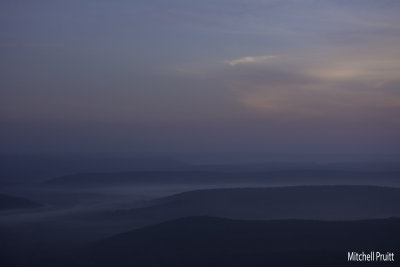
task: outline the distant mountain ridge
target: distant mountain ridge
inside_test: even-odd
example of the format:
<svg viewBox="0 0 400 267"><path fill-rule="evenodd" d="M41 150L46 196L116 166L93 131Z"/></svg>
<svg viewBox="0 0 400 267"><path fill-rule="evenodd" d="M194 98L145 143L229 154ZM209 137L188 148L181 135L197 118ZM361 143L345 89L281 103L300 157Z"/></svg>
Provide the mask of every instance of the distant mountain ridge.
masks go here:
<svg viewBox="0 0 400 267"><path fill-rule="evenodd" d="M42 183L48 186L68 186L72 187L77 186L102 186L132 184L200 184L209 183L213 184L224 183L312 183L354 184L376 184L383 183L400 185L400 172L393 171L379 172L351 171L302 170L288 170L284 171L252 172L207 171L148 171L126 172L104 173L81 173L53 178Z"/></svg>
<svg viewBox="0 0 400 267"><path fill-rule="evenodd" d="M95 158L80 156L74 156L64 157L58 156L22 155L0 155L0 182L10 182L14 183L38 181L42 181L52 177L65 175L73 173L98 172L136 171L147 171L151 170L164 171L169 171L189 168L188 164L184 162L172 159L161 157L145 157L111 158L107 157L101 158Z"/></svg>
<svg viewBox="0 0 400 267"><path fill-rule="evenodd" d="M200 190L190 191L158 199L148 202L146 207L111 211L95 215L94 218L110 220L127 220L144 225L189 216L212 216L236 219L255 219L260 220L283 219L306 219L329 220L349 220L379 218L384 218L396 216L400 216L400 188L379 187L371 186L291 186L289 187L242 188Z"/></svg>

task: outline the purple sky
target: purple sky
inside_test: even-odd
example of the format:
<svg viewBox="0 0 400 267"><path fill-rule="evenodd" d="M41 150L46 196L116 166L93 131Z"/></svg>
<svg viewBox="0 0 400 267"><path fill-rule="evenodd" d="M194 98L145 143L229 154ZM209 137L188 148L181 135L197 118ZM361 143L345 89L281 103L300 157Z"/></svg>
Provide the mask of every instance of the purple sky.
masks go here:
<svg viewBox="0 0 400 267"><path fill-rule="evenodd" d="M0 144L3 153L62 153L117 155L179 155L218 154L222 156L285 153L303 154L318 153L341 153L390 154L400 152L400 1L394 0L262 0L227 0L201 1L187 0L105 1L101 0L35 1L2 0L0 4Z"/></svg>

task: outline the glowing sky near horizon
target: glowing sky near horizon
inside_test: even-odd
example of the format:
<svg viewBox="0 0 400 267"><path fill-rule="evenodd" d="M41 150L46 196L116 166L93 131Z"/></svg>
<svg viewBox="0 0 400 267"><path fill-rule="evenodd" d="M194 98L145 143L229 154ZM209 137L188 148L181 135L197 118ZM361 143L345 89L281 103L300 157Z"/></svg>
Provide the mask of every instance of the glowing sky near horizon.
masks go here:
<svg viewBox="0 0 400 267"><path fill-rule="evenodd" d="M99 0L45 1L5 1L0 2L0 125L0 144L4 153L75 153L126 154L187 154L218 153L222 155L264 153L398 153L400 149L400 1L394 0L317 0L227 0L205 1L184 0L110 1Z"/></svg>

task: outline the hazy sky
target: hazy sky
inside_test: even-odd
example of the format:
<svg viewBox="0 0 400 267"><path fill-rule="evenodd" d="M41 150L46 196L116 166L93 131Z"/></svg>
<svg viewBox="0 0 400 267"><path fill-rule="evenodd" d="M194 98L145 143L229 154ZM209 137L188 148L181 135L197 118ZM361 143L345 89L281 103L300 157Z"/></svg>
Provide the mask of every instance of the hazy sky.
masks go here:
<svg viewBox="0 0 400 267"><path fill-rule="evenodd" d="M171 0L67 0L32 1L0 0L0 144L3 153L94 153L115 155L206 154L236 155L280 153L398 153L400 147L400 0Z"/></svg>

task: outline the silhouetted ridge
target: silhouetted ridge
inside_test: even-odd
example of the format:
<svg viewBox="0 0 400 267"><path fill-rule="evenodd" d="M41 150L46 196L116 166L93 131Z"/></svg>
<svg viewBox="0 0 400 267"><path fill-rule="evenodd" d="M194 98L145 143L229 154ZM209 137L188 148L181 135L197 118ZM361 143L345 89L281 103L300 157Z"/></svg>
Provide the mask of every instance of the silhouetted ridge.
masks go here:
<svg viewBox="0 0 400 267"><path fill-rule="evenodd" d="M244 172L216 171L198 170L200 171L146 171L126 172L80 173L58 177L46 181L43 185L54 186L68 186L72 187L79 186L100 186L134 184L190 184L249 183L296 184L333 184L370 184L375 185L380 183L395 184L399 184L400 180L400 172L377 172L355 171L304 170L272 171L256 172L252 171Z"/></svg>
<svg viewBox="0 0 400 267"><path fill-rule="evenodd" d="M12 196L8 195L0 194L0 210L17 209L23 209L36 208L41 206L41 204L32 201L21 197Z"/></svg>
<svg viewBox="0 0 400 267"><path fill-rule="evenodd" d="M154 200L149 203L150 207L127 210L121 210L105 215L109 218L116 218L138 220L149 220L153 223L181 217L205 215L238 219L259 219L263 220L278 219L311 219L334 220L349 220L392 217L393 216L400 216L400 188L365 186L294 186L292 187L255 188L214 189L190 191Z"/></svg>
<svg viewBox="0 0 400 267"><path fill-rule="evenodd" d="M120 234L97 243L93 248L94 260L102 266L165 266L209 266L282 266L302 266L308 264L330 266L340 266L347 263L347 251L393 251L398 248L400 240L400 219L396 218L389 219L343 222L312 221L304 220L250 221L233 220L209 217L190 217L175 220L135 230L124 234Z"/></svg>

